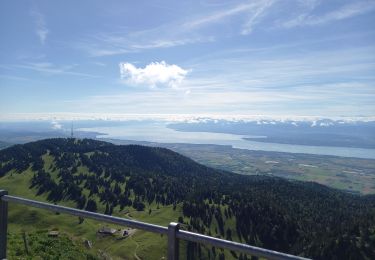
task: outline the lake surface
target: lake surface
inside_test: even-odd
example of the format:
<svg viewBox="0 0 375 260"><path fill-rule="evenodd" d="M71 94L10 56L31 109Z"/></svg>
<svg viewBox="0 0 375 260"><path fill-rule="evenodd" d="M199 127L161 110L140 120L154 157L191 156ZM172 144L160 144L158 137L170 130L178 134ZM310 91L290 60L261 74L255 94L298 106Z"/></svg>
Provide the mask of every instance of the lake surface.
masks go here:
<svg viewBox="0 0 375 260"><path fill-rule="evenodd" d="M93 131L105 134L96 136L99 138L107 138L125 140L143 141L165 143L180 143L203 144L229 145L235 148L254 150L282 152L295 153L300 153L324 155L329 155L360 158L375 159L375 149L354 148L342 147L316 146L297 145L272 143L251 141L242 139L245 137L260 138L265 138L261 136L238 135L221 133L197 132L186 132L176 131L167 127L165 123L153 122L138 122L119 126L94 127L77 129L83 131Z"/></svg>

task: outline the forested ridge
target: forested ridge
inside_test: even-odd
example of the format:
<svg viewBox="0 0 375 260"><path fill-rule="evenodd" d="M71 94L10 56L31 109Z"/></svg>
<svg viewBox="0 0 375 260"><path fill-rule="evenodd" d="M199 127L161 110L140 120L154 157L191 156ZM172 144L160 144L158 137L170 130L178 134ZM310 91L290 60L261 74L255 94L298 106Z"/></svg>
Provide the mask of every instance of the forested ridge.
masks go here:
<svg viewBox="0 0 375 260"><path fill-rule="evenodd" d="M151 204L182 206L182 214L180 218L170 220L183 222L189 230L289 253L319 259L375 259L375 196L357 196L310 182L291 181L279 178L262 176L247 176L216 170L199 164L190 159L165 148L156 148L134 145L121 146L89 139L47 139L45 140L10 147L0 151L0 178L5 175L21 173L31 167L33 174L30 185L39 194L46 194L51 202L66 200L74 201L78 208L95 211L103 207L105 214L115 214L127 207L132 207L140 211L144 210L146 205ZM210 258L223 259L224 255L219 250L188 243L186 250L189 259ZM232 253L233 258L246 259L250 257L237 253ZM46 156L53 161L47 169L45 161Z"/></svg>

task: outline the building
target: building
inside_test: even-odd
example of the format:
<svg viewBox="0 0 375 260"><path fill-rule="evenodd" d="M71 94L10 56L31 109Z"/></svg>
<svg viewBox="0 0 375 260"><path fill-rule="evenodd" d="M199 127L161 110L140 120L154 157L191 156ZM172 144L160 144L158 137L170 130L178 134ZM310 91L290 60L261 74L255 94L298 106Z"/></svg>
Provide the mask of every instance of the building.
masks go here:
<svg viewBox="0 0 375 260"><path fill-rule="evenodd" d="M49 231L48 234L49 237L58 237L59 233L58 231Z"/></svg>
<svg viewBox="0 0 375 260"><path fill-rule="evenodd" d="M98 233L103 234L112 235L116 233L116 229L111 228L107 227L103 227L99 229L98 232Z"/></svg>

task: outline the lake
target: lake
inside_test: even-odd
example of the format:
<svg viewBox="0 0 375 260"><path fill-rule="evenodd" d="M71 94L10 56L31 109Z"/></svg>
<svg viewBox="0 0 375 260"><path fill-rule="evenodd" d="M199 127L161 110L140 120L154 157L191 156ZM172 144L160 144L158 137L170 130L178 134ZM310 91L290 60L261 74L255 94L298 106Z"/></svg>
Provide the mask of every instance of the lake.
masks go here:
<svg viewBox="0 0 375 260"><path fill-rule="evenodd" d="M261 136L239 135L221 133L199 132L184 132L178 131L168 128L166 123L158 122L133 122L125 125L121 125L100 127L81 128L76 130L85 131L93 131L103 133L103 135L98 135L97 138L107 138L125 140L143 141L165 143L179 143L202 144L229 145L235 148L254 150L282 152L340 156L373 159L375 159L375 149L354 148L342 147L319 146L315 146L284 144L251 141L242 139L245 137L265 138Z"/></svg>

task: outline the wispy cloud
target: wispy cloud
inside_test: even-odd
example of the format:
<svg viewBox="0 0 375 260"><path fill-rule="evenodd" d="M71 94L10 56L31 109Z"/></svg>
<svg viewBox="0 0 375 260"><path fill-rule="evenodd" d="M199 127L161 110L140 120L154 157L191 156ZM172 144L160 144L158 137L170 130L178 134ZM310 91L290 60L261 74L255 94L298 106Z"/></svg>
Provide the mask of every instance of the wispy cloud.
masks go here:
<svg viewBox="0 0 375 260"><path fill-rule="evenodd" d="M138 68L133 65L129 63L120 63L120 70L121 78L125 80L128 84L141 85L146 85L152 88L159 86L167 86L173 88L177 88L181 83L187 75L188 71L174 64L172 65L167 64L164 60L161 62L154 62L147 65L143 68Z"/></svg>
<svg viewBox="0 0 375 260"><path fill-rule="evenodd" d="M200 17L192 21L188 22L184 24L184 27L189 29L204 26L224 20L226 18L242 13L247 12L252 9L257 8L258 4L257 2L254 3L237 5L232 8L228 10L222 10L206 16L202 17Z"/></svg>
<svg viewBox="0 0 375 260"><path fill-rule="evenodd" d="M71 113L67 112L63 113L59 113L4 113L0 114L0 121L8 122L17 121L44 120L50 120L54 121L59 120L63 121L82 120L95 120L118 121L147 120L151 120L164 121L169 123L172 122L204 122L208 120L248 121L250 122L263 120L268 121L270 120L283 122L288 121L301 121L315 123L313 122L322 119L328 119L350 123L357 121L366 122L371 122L375 121L375 116L327 116L295 115L285 114L275 115L255 114L257 115L249 114L235 114L237 115L218 113L196 113L192 114L184 113L186 114L164 113L91 113Z"/></svg>
<svg viewBox="0 0 375 260"><path fill-rule="evenodd" d="M11 80L24 81L29 80L29 79L22 77L10 75L4 75L0 74L0 79Z"/></svg>
<svg viewBox="0 0 375 260"><path fill-rule="evenodd" d="M205 13L193 17L189 16L147 29L130 32L121 28L118 32L107 32L89 36L85 39L75 44L75 47L86 51L91 56L109 56L143 51L152 49L169 48L207 42L214 42L216 39L215 32L206 32L205 27L221 22L224 22L233 17L238 16L241 18L240 25L235 20L234 25L238 27L237 34L241 34L245 35L251 33L255 25L266 15L268 10L277 0L257 0L249 3L233 5L224 10L218 10L209 14Z"/></svg>
<svg viewBox="0 0 375 260"><path fill-rule="evenodd" d="M264 1L261 6L260 4L257 9L252 10L247 22L242 26L242 29L241 34L244 35L250 34L253 30L254 25L258 22L263 15L265 15L268 8L272 6L272 4L276 1Z"/></svg>
<svg viewBox="0 0 375 260"><path fill-rule="evenodd" d="M140 88L136 90L128 88L116 94L91 96L86 98L72 101L72 106L82 111L117 113L178 113L197 113L260 114L266 114L289 113L293 115L311 114L332 116L343 115L373 115L374 106L372 101L375 97L373 87L375 77L363 79L363 71L374 71L374 58L369 54L375 51L372 47L329 51L318 51L307 54L297 52L291 55L255 59L253 54L240 53L240 57L233 57L224 61L220 58L208 60L204 58L179 86L180 91L175 91L168 87L160 88L156 91ZM158 70L145 67L138 68L131 64L123 64L125 78L141 85L163 84L167 86L170 78L159 79L160 74ZM159 63L154 67L168 67Z"/></svg>
<svg viewBox="0 0 375 260"><path fill-rule="evenodd" d="M72 69L77 66L75 65L58 66L48 62L40 62L36 63L28 63L17 65L12 65L12 67L26 69L35 71L49 75L61 75L59 74L68 75L78 76L85 77L89 77L96 78L99 76L95 75L78 72L72 71Z"/></svg>
<svg viewBox="0 0 375 260"><path fill-rule="evenodd" d="M347 4L339 7L335 10L325 13L326 14L314 15L310 14L310 12L306 12L299 15L295 18L287 21L281 24L282 27L289 28L301 26L311 26L327 24L328 23L346 19L367 13L371 12L375 10L375 1L372 0L368 1L364 1ZM313 10L310 5L309 11Z"/></svg>
<svg viewBox="0 0 375 260"><path fill-rule="evenodd" d="M41 44L45 44L49 31L47 28L44 16L36 7L33 7L30 13L34 20L36 28L36 33L40 40Z"/></svg>
<svg viewBox="0 0 375 260"><path fill-rule="evenodd" d="M320 25L353 17L373 11L375 7L375 2L371 0L362 0L349 2L336 1L332 3L319 0L292 0L288 1L270 0L254 0L250 1L239 1L224 3L217 5L208 5L187 4L181 6L189 6L195 11L187 12L180 8L176 8L176 13L182 15L175 15L170 19L164 19L160 22L142 27L126 28L115 25L109 30L90 33L71 44L74 48L82 50L91 56L98 57L142 52L155 49L164 49L217 41L222 38L235 37L241 35L245 36L253 33L255 29L263 30L274 29L278 30L306 26ZM41 42L44 42L48 32L42 15L34 10ZM225 28L221 29L222 24Z"/></svg>
<svg viewBox="0 0 375 260"><path fill-rule="evenodd" d="M130 48L134 50L150 49L161 48L165 48L179 46L201 42L207 41L211 41L214 39L211 37L207 37L205 38L188 39L174 40L170 40L162 39L156 40L152 42L143 44L136 44L130 45Z"/></svg>
<svg viewBox="0 0 375 260"><path fill-rule="evenodd" d="M126 93L115 95L101 95L88 97L84 99L72 100L69 103L81 111L89 111L99 113L143 113L147 114L154 113L191 113L196 114L215 113L236 115L237 114L278 114L278 110L282 114L301 115L322 114L323 111L325 116L337 116L343 113L347 115L358 115L365 108L369 110L367 114L372 115L371 111L372 107L370 101L375 95L365 95L366 91L362 91L361 95L352 96L351 94L363 86L354 82L349 85L338 85L334 84L328 85L311 84L301 88L294 88L287 90L274 89L252 90L239 90L225 89L217 90L213 92L207 89L194 89L188 96L181 92L166 89L156 92L145 91ZM357 106L360 102L362 107Z"/></svg>
<svg viewBox="0 0 375 260"><path fill-rule="evenodd" d="M201 17L183 24L184 28L189 29L195 29L201 27L210 25L214 23L223 22L232 17L233 16L242 15L246 17L246 22L242 25L242 29L241 34L245 35L251 33L253 26L266 12L276 1L274 0L263 0L261 1L253 1L249 3L236 5L229 9L225 9L217 11L209 15Z"/></svg>
<svg viewBox="0 0 375 260"><path fill-rule="evenodd" d="M74 47L86 51L90 56L97 57L117 55L129 53L134 53L144 51L144 50L155 49L169 48L204 42L211 42L215 39L209 36L195 37L190 38L177 36L164 27L149 30L141 31L125 36L118 36L118 34L124 35L124 33L109 33L99 34L94 37L89 37L85 40L75 44ZM164 37L160 36L164 34Z"/></svg>

